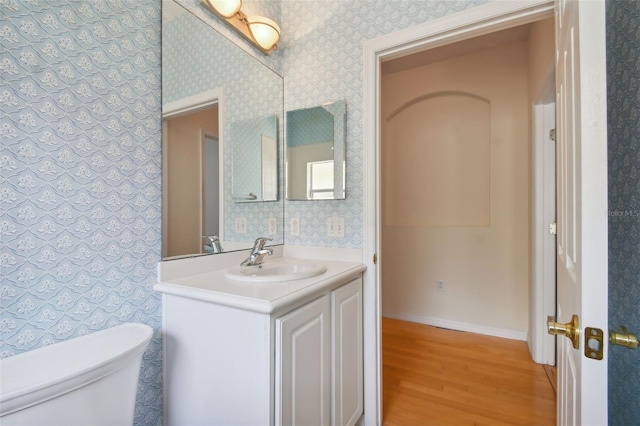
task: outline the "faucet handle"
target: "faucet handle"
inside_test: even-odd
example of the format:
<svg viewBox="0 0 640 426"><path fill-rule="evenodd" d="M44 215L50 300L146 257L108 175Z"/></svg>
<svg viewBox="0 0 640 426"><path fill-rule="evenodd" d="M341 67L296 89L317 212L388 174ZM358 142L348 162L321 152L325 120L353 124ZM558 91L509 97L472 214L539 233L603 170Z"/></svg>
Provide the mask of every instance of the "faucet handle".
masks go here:
<svg viewBox="0 0 640 426"><path fill-rule="evenodd" d="M272 238L264 237L259 237L255 240L254 245L254 249L257 250L261 250L263 249L266 242L268 241L272 241Z"/></svg>

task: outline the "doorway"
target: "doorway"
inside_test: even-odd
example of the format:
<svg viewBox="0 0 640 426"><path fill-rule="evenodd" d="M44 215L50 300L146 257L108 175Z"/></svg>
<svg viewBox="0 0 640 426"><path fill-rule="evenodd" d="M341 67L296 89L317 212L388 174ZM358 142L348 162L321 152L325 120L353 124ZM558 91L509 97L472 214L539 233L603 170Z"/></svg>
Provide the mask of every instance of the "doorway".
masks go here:
<svg viewBox="0 0 640 426"><path fill-rule="evenodd" d="M381 37L365 44L365 139L372 142L364 145L365 167L365 195L364 199L365 227L364 261L368 268L365 274L364 306L365 322L372 320L365 329L365 377L376 377L375 381L365 381L365 405L377 409L365 413L365 422L381 423L381 350L382 277L385 266L384 259L380 256L381 261L378 265L373 254L382 253L379 232L382 226L380 164L378 160L382 153L380 146L381 131L380 126L379 82L381 77L380 66L386 60L399 58L408 54L444 46L459 41L489 34L501 30L531 23L553 16L553 3L545 1L533 1L516 4L512 3L499 5L493 4L478 7L468 12L463 12L411 31Z"/></svg>
<svg viewBox="0 0 640 426"><path fill-rule="evenodd" d="M399 58L382 63L380 108L381 140L381 211L382 316L524 341L528 331L528 304L530 241L529 229L530 195L528 37L532 23Z"/></svg>
<svg viewBox="0 0 640 426"><path fill-rule="evenodd" d="M215 236L223 240L224 196L224 154L222 136L223 95L221 89L215 89L168 104L163 107L163 140L162 163L163 187L168 189L163 191L162 250L163 258L196 254L209 252L211 240L205 236Z"/></svg>
<svg viewBox="0 0 640 426"><path fill-rule="evenodd" d="M388 331L391 318L483 335L511 338L521 351L526 351L525 341L534 349L546 355L542 343L549 343L550 355L537 363L554 363L555 349L552 336L545 336L551 342L536 342L531 339L531 325L536 323L528 309L536 292L534 286L547 284L555 292L555 268L546 283L531 270L538 262L550 268L555 259L555 239L543 227L533 228L532 222L540 209L549 215L542 219L548 225L554 221L555 181L554 142L548 137L554 126L553 105L535 105L548 99L537 93L553 87L553 69L536 70L539 60L530 50L547 50L545 65L553 62L553 19L543 20L382 63L380 99L381 147L381 221L382 315ZM400 403L404 391L389 384L382 378L389 395ZM400 338L387 331L382 334L385 352ZM555 315L555 299L551 297L544 315ZM458 377L460 386L472 385L470 375ZM537 244L550 243L549 247L534 250L534 239ZM541 377L546 377L541 366L533 367ZM551 396L551 386L547 383L547 397ZM516 386L507 380L501 386ZM390 370L385 356L385 373ZM550 30L551 37L539 37Z"/></svg>

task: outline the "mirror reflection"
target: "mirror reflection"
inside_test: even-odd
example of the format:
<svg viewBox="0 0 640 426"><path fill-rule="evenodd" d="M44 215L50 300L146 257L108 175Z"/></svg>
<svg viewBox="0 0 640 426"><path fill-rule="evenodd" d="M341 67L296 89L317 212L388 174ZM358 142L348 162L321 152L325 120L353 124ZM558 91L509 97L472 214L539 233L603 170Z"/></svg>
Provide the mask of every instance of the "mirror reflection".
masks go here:
<svg viewBox="0 0 640 426"><path fill-rule="evenodd" d="M218 106L214 105L199 111L172 117L168 116L163 121L163 170L165 174L164 200L166 207L165 257L208 252L205 244L201 244L201 236L219 236L222 227L220 211L224 201L221 196L223 179L221 173L223 167L218 127Z"/></svg>
<svg viewBox="0 0 640 426"><path fill-rule="evenodd" d="M232 127L231 136L234 141L233 166L233 197L236 202L276 201L278 197L278 179L277 118L274 114L267 117L234 123Z"/></svg>
<svg viewBox="0 0 640 426"><path fill-rule="evenodd" d="M286 112L286 164L287 200L332 200L345 198L346 119L346 101L339 101L312 108L308 108Z"/></svg>
<svg viewBox="0 0 640 426"><path fill-rule="evenodd" d="M282 193L283 183L278 177L284 149L277 147L282 139L279 124L283 115L283 79L241 48L172 0L163 0L162 54L163 150L163 257L188 256L251 248L256 236L272 237L272 244L284 244L283 228L284 202L278 194ZM253 200L238 200L236 196L249 198L255 196Z"/></svg>

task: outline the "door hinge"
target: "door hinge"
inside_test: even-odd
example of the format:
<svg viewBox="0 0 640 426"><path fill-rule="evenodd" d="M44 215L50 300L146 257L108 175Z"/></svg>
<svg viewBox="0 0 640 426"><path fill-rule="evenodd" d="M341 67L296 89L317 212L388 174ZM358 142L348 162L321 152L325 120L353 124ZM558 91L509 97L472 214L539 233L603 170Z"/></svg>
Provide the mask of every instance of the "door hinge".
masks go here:
<svg viewBox="0 0 640 426"><path fill-rule="evenodd" d="M553 235L557 235L557 224L554 222L549 225L549 233Z"/></svg>
<svg viewBox="0 0 640 426"><path fill-rule="evenodd" d="M377 253L374 253L373 257L373 261L374 265L377 264Z"/></svg>
<svg viewBox="0 0 640 426"><path fill-rule="evenodd" d="M551 129L549 133L549 136L550 140L555 142L556 140L556 129Z"/></svg>

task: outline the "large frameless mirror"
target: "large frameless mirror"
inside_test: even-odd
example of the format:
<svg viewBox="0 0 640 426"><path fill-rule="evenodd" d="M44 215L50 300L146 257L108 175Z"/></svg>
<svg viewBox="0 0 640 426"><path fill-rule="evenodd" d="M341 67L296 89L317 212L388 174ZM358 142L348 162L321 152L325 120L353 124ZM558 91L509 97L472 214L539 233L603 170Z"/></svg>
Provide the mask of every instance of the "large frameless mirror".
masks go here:
<svg viewBox="0 0 640 426"><path fill-rule="evenodd" d="M163 0L162 53L163 152L163 259L251 248L256 237L265 236L273 239L272 244L284 244L284 217L283 186L279 171L284 150L279 146L282 140L280 124L283 116L283 78L197 17L172 0Z"/></svg>

